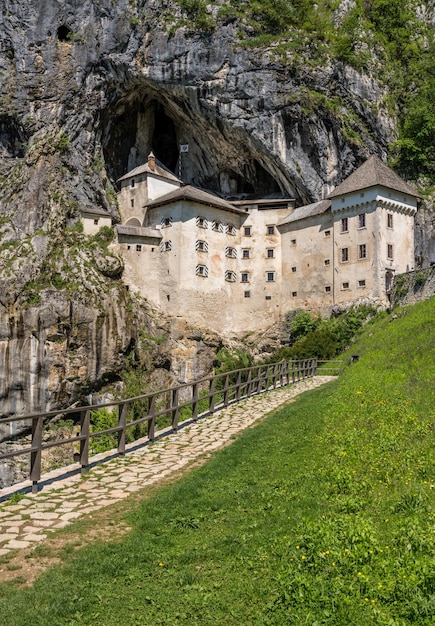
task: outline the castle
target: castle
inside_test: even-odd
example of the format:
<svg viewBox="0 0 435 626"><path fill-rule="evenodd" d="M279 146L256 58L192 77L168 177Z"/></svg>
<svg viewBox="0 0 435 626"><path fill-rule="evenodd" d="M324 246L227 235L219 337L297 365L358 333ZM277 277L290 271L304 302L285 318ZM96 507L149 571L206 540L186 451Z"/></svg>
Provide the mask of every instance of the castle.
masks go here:
<svg viewBox="0 0 435 626"><path fill-rule="evenodd" d="M125 262L124 278L130 290L137 292L170 315L182 317L197 325L205 326L225 335L264 329L292 310L304 309L327 314L335 307L364 302L371 302L386 306L393 276L414 269L414 219L417 209L418 193L374 155L331 192L327 199L296 209L292 199L267 199L228 201L205 191L184 184L155 158L151 152L147 162L124 175L120 180L119 204L122 223L117 226L118 248Z"/></svg>

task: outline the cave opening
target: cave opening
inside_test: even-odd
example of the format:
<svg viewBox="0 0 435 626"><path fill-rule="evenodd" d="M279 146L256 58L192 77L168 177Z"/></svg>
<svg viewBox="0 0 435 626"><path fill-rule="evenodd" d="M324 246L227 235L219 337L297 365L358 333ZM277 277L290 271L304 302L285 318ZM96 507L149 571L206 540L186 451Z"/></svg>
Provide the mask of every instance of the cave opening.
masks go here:
<svg viewBox="0 0 435 626"><path fill-rule="evenodd" d="M156 102L154 106L154 130L151 143L151 147L157 159L161 161L165 166L173 172L175 172L179 155L179 151L176 131L174 121L167 114L164 108L161 104Z"/></svg>

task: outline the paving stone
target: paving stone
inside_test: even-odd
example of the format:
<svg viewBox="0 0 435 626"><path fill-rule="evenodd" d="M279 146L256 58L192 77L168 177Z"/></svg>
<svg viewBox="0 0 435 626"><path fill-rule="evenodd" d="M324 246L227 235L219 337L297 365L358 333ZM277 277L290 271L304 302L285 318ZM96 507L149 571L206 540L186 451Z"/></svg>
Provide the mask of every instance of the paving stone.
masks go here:
<svg viewBox="0 0 435 626"><path fill-rule="evenodd" d="M0 557L7 555L11 550L11 549L0 548Z"/></svg>
<svg viewBox="0 0 435 626"><path fill-rule="evenodd" d="M8 541L10 542L3 547L6 549L8 548L13 550L16 549L21 549L29 547L30 543L29 541L25 541L16 539L12 539L14 540Z"/></svg>
<svg viewBox="0 0 435 626"><path fill-rule="evenodd" d="M54 520L59 518L59 514L54 512L36 512L30 514L30 518L33 520Z"/></svg>
<svg viewBox="0 0 435 626"><path fill-rule="evenodd" d="M47 538L47 535L45 534L39 534L29 533L31 534L24 535L23 538L24 541L35 542L37 542Z"/></svg>

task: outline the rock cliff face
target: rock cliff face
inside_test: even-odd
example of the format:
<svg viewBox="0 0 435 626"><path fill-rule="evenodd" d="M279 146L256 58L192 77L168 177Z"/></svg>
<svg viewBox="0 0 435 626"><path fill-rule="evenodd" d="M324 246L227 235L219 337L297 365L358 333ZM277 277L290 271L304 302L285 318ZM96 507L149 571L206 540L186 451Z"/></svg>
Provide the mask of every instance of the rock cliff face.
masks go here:
<svg viewBox="0 0 435 626"><path fill-rule="evenodd" d="M135 320L125 312L125 301L116 271L103 273L100 283L86 287L79 307L68 289L71 268L81 253L64 234L77 223L81 209L104 208L117 220L116 178L145 160L151 148L159 159L189 182L227 195L254 194L286 194L303 204L320 198L352 171L370 152L385 156L388 143L395 137L395 122L384 105L388 91L373 75L363 75L342 64L329 62L317 67L300 58L282 60L274 48L255 51L236 45L237 23L222 21L211 34L182 28L169 28L180 14L176 4L151 0L43 0L2 0L0 16L0 387L1 414L24 412L75 401L83 388L116 373L121 359L144 320ZM186 350L193 364L204 345L194 339ZM189 144L189 151L179 164L179 142ZM201 374L207 366L204 362L189 373ZM80 268L95 265L88 256ZM215 339L206 361L211 365Z"/></svg>

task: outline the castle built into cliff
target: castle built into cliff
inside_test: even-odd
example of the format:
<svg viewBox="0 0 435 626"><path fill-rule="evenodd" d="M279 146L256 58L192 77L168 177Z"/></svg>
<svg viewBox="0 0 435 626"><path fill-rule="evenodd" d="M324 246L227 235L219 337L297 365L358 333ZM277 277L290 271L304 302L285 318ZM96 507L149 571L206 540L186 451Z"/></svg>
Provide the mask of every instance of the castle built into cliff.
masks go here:
<svg viewBox="0 0 435 626"><path fill-rule="evenodd" d="M325 314L337 307L366 302L387 306L390 287L395 275L414 269L414 219L417 209L418 194L377 157L372 156L322 201L296 208L292 199L267 199L228 201L197 188L186 186L150 154L147 163L132 170L120 179L119 203L122 223L117 226L118 246L125 263L124 279L130 290L138 293L170 315L183 317L193 323L213 329L222 334L231 334L262 329L277 321L291 310L304 309ZM98 216L93 222L99 228Z"/></svg>

